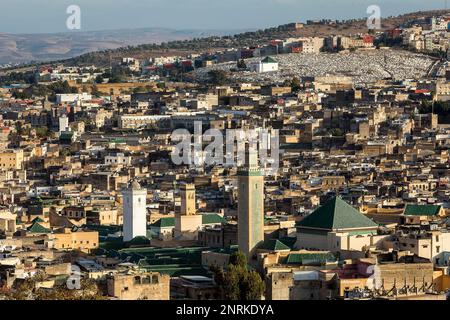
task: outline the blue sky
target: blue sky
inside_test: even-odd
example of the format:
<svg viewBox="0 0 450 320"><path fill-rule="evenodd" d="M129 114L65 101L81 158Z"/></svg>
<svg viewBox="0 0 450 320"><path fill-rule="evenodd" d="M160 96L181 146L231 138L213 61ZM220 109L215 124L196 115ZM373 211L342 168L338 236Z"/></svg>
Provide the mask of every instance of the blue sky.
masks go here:
<svg viewBox="0 0 450 320"><path fill-rule="evenodd" d="M70 5L79 5L82 13L82 31L148 27L161 27L177 29L240 29L269 27L289 22L320 18L331 18L338 19L364 17L368 6L373 4L380 5L382 16L386 16L421 10L440 9L445 8L445 0L288 0L0 0L0 32L13 33L40 33L63 32L67 31L66 26L66 8Z"/></svg>

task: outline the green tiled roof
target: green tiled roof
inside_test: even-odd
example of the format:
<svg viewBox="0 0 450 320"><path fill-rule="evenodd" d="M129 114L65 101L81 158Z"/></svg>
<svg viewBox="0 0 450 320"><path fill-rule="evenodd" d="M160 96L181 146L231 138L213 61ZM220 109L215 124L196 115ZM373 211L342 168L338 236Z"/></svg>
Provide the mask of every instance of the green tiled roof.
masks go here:
<svg viewBox="0 0 450 320"><path fill-rule="evenodd" d="M419 205L407 204L404 210L404 215L419 216L434 216L438 214L441 208L441 206L437 205Z"/></svg>
<svg viewBox="0 0 450 320"><path fill-rule="evenodd" d="M37 222L36 221L33 225L28 228L28 232L33 233L51 233L51 229L46 228L42 226L42 225Z"/></svg>
<svg viewBox="0 0 450 320"><path fill-rule="evenodd" d="M139 267L147 271L152 272L157 272L168 275L172 277L178 277L184 275L201 275L205 276L208 274L206 270L199 265L198 266L190 265L148 265L139 261Z"/></svg>
<svg viewBox="0 0 450 320"><path fill-rule="evenodd" d="M175 218L173 217L163 217L156 221L155 223L151 224L152 227L163 228L170 227L174 227L175 225Z"/></svg>
<svg viewBox="0 0 450 320"><path fill-rule="evenodd" d="M276 63L276 62L273 58L269 57L267 57L262 60L260 61L263 63Z"/></svg>
<svg viewBox="0 0 450 320"><path fill-rule="evenodd" d="M44 222L44 220L42 218L38 217L34 218L32 221L32 223L39 222Z"/></svg>
<svg viewBox="0 0 450 320"><path fill-rule="evenodd" d="M202 215L202 224L216 224L225 223L226 221L223 217L217 214L206 214Z"/></svg>
<svg viewBox="0 0 450 320"><path fill-rule="evenodd" d="M93 231L97 231L98 232L100 236L104 236L105 237L109 235L109 234L113 234L117 232L122 230L122 228L121 226L109 225L102 225L92 224L88 224L81 227L86 228Z"/></svg>
<svg viewBox="0 0 450 320"><path fill-rule="evenodd" d="M64 139L64 140L68 139L72 139L74 133L72 132L63 132L62 134L61 132L60 139Z"/></svg>
<svg viewBox="0 0 450 320"><path fill-rule="evenodd" d="M322 253L292 253L287 256L285 263L291 265L296 264L303 265L312 264L323 264L327 262L335 262L337 259L332 253L326 252Z"/></svg>
<svg viewBox="0 0 450 320"><path fill-rule="evenodd" d="M334 197L328 201L322 206L318 208L296 225L300 227L330 230L346 229L369 228L374 228L378 226L375 222L365 216L353 207L344 201L339 197Z"/></svg>
<svg viewBox="0 0 450 320"><path fill-rule="evenodd" d="M223 248L213 248L209 251L218 252L216 253L231 254L237 252L239 250L238 245L230 245L230 246Z"/></svg>
<svg viewBox="0 0 450 320"><path fill-rule="evenodd" d="M265 241L260 248L260 249L274 251L286 250L290 250L290 248L280 241L276 239L270 239L266 241Z"/></svg>

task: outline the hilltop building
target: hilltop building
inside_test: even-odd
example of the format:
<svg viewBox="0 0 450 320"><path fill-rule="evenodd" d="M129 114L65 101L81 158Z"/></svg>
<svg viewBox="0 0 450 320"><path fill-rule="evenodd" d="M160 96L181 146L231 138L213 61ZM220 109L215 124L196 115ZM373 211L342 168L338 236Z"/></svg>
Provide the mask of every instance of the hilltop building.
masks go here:
<svg viewBox="0 0 450 320"><path fill-rule="evenodd" d="M267 57L262 60L251 64L250 65L250 70L253 72L261 73L278 71L278 63L274 59L270 57Z"/></svg>

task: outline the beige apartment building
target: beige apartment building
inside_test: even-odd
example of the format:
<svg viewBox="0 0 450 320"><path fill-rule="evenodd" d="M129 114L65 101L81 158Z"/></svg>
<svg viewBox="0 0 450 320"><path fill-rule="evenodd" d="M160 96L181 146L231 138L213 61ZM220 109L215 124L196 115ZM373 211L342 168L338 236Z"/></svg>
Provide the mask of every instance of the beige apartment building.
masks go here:
<svg viewBox="0 0 450 320"><path fill-rule="evenodd" d="M446 82L437 82L436 85L436 100L441 101L445 101L450 100L450 82L448 81Z"/></svg>
<svg viewBox="0 0 450 320"><path fill-rule="evenodd" d="M436 264L440 264L439 257L442 252L446 252L450 251L450 233L446 232L436 231L432 231L427 233L421 234L410 234L405 236L399 237L398 242L398 249L408 251L417 255L417 256L431 260Z"/></svg>
<svg viewBox="0 0 450 320"><path fill-rule="evenodd" d="M6 210L2 210L1 212L0 210L0 231L3 232L8 233L12 233L16 232L16 221L17 215L13 214Z"/></svg>
<svg viewBox="0 0 450 320"><path fill-rule="evenodd" d="M23 165L24 157L24 151L19 149L17 150L9 149L11 150L6 150L0 153L0 170L3 169L9 170L14 169L21 169Z"/></svg>
<svg viewBox="0 0 450 320"><path fill-rule="evenodd" d="M322 178L322 190L337 189L346 185L346 180L344 176L326 176Z"/></svg>
<svg viewBox="0 0 450 320"><path fill-rule="evenodd" d="M46 242L47 246L55 249L62 250L78 250L89 253L93 249L98 248L99 244L99 235L97 231L78 231L72 232L70 229L66 228L58 232L53 233L48 235Z"/></svg>
<svg viewBox="0 0 450 320"><path fill-rule="evenodd" d="M375 157L388 154L392 154L393 152L394 144L392 141L389 143L381 142L369 141L363 145L363 151L362 149L363 154L368 156L371 157Z"/></svg>

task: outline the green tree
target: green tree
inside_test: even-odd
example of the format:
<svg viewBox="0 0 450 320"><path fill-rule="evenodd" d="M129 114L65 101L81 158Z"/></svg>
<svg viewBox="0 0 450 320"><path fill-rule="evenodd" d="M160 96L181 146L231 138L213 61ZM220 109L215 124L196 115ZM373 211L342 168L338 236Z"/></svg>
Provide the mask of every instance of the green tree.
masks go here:
<svg viewBox="0 0 450 320"><path fill-rule="evenodd" d="M247 261L246 257L243 253L242 251L238 251L230 255L229 264L236 266L245 267L246 267L247 263Z"/></svg>
<svg viewBox="0 0 450 320"><path fill-rule="evenodd" d="M98 75L95 79L95 83L100 84L104 82L104 79L102 75Z"/></svg>
<svg viewBox="0 0 450 320"><path fill-rule="evenodd" d="M343 131L339 128L334 128L329 131L329 132L332 136L339 137L340 137L344 135Z"/></svg>
<svg viewBox="0 0 450 320"><path fill-rule="evenodd" d="M244 59L240 59L237 64L237 67L240 69L246 69L247 67L246 63L245 63Z"/></svg>
<svg viewBox="0 0 450 320"><path fill-rule="evenodd" d="M222 298L229 300L260 300L264 292L264 283L257 272L248 270L247 261L245 255L239 251L230 256L229 264L226 273L222 268L212 267L211 270L214 274L214 279L221 291Z"/></svg>
<svg viewBox="0 0 450 320"><path fill-rule="evenodd" d="M264 283L258 273L254 271L250 271L244 280L243 285L244 289L243 292L245 292L245 298L242 300L260 300L265 288Z"/></svg>
<svg viewBox="0 0 450 320"><path fill-rule="evenodd" d="M295 92L301 89L301 83L299 79L300 78L294 77L290 80L285 80L284 85L290 87L291 87L292 91Z"/></svg>
<svg viewBox="0 0 450 320"><path fill-rule="evenodd" d="M225 71L221 70L212 70L208 72L208 74L210 82L214 85L222 85L226 83L227 79L227 75Z"/></svg>
<svg viewBox="0 0 450 320"><path fill-rule="evenodd" d="M12 92L12 96L16 99L22 100L31 99L32 95L28 91L22 90L13 90Z"/></svg>
<svg viewBox="0 0 450 320"><path fill-rule="evenodd" d="M37 137L42 138L50 137L51 135L51 131L46 127L39 127L35 129L35 130Z"/></svg>

